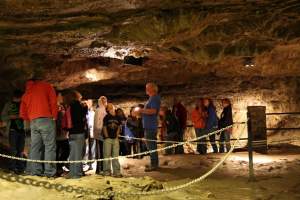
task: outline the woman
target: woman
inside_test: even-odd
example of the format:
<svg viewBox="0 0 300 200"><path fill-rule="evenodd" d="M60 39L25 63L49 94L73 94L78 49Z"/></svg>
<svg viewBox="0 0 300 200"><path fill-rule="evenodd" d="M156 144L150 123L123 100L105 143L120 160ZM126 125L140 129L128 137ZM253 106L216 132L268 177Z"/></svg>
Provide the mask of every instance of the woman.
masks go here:
<svg viewBox="0 0 300 200"><path fill-rule="evenodd" d="M69 130L69 136L70 154L69 161L76 160L82 160L83 156L84 146L85 142L86 120L87 110L81 103L81 99L82 97L80 93L74 90L75 91L70 91L69 96L68 94L69 101L69 106L70 105L67 111L68 112L71 119L71 127ZM84 175L82 165L82 163L71 163L70 166L70 171L67 177L68 178L72 178L76 179L79 178Z"/></svg>
<svg viewBox="0 0 300 200"><path fill-rule="evenodd" d="M123 110L120 108L119 108L115 110L116 114L116 115L121 123L121 129L120 136L125 136L125 128L126 120L127 120ZM130 146L125 138L122 138L120 141L120 155L125 156L129 154L130 152L129 146Z"/></svg>
<svg viewBox="0 0 300 200"><path fill-rule="evenodd" d="M70 152L68 131L67 129L72 127L67 127L66 116L66 108L64 104L64 100L61 92L57 92L58 113L58 116L56 122L56 147L57 145L56 152L56 159L59 161L67 161ZM63 174L63 166L65 166L65 164L59 163L57 165L57 175L60 176Z"/></svg>
<svg viewBox="0 0 300 200"><path fill-rule="evenodd" d="M166 131L166 135L165 139L168 141L179 141L179 136L178 132L179 128L179 122L176 117L174 113L169 109L167 109L165 113L165 119ZM167 155L173 154L175 153L175 149L173 148L169 148L171 149L166 149L165 151ZM165 146L169 146L173 145L173 143L166 143Z"/></svg>
<svg viewBox="0 0 300 200"><path fill-rule="evenodd" d="M206 134L216 131L218 127L218 118L216 113L216 109L214 105L212 100L207 98L206 97L203 101L205 108L206 106L207 112L207 118L205 128ZM209 136L210 142L214 153L218 153L218 149L215 140L215 134L213 134Z"/></svg>
<svg viewBox="0 0 300 200"><path fill-rule="evenodd" d="M219 128L224 128L233 124L232 111L231 103L229 99L223 99L222 101L223 111L220 118L219 124ZM229 151L231 147L230 142L230 136L232 132L232 128L229 128L222 132L221 131L220 140L220 144L219 151L220 153L224 153L225 151L225 147L224 142L226 145L226 152L228 152Z"/></svg>
<svg viewBox="0 0 300 200"><path fill-rule="evenodd" d="M102 132L103 128L103 120L104 118L107 114L106 110L107 104L107 99L105 96L101 96L98 100L98 106L96 110L95 109L94 122L94 137L96 141L96 153L95 158L98 159L103 159L103 136ZM101 174L103 171L103 162L101 161L99 162L97 162L96 173L97 174Z"/></svg>
<svg viewBox="0 0 300 200"><path fill-rule="evenodd" d="M197 137L201 137L201 136L205 135L205 127L207 114L206 113L205 108L203 104L203 99L200 99L197 103L195 109L193 110L191 114L191 118L195 131ZM207 152L206 138L203 138L199 140L197 146L197 150L199 154L206 154Z"/></svg>
<svg viewBox="0 0 300 200"><path fill-rule="evenodd" d="M132 107L130 110L130 114L127 119L125 127L125 136L128 137L135 137L139 138L140 137L139 132L139 121L137 117L137 113L134 111L135 107ZM138 147L139 140L129 139L127 139L128 148L129 152L129 154L135 154L139 152Z"/></svg>

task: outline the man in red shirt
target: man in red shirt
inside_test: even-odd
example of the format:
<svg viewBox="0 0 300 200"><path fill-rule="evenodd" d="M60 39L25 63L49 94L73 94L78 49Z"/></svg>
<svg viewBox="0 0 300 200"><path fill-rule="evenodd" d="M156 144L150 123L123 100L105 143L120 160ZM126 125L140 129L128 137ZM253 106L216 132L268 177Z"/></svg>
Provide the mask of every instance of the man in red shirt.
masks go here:
<svg viewBox="0 0 300 200"><path fill-rule="evenodd" d="M30 158L33 159L40 160L44 157L46 161L47 160L54 161L56 158L56 134L55 121L57 117L57 113L58 111L56 95L54 88L48 83L44 81L35 79L32 79L27 82L26 87L26 91L21 100L20 115L21 118L26 121L30 121L31 135L31 139ZM30 168L30 174L33 175L52 177L56 176L56 168L55 164L45 164L44 171L41 163L31 163ZM42 156L43 152L45 156Z"/></svg>

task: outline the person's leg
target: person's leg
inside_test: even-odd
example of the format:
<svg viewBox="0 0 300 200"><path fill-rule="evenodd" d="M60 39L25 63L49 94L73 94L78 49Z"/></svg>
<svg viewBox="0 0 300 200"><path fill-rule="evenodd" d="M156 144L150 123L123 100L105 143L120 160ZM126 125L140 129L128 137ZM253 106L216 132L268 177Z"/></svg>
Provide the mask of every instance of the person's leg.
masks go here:
<svg viewBox="0 0 300 200"><path fill-rule="evenodd" d="M78 160L82 160L82 153L84 149L85 138L84 134L73 134L69 136L70 152L70 158L69 156L70 161ZM70 170L69 177L72 178L79 178L83 175L82 164L83 163L71 163L70 166Z"/></svg>
<svg viewBox="0 0 300 200"><path fill-rule="evenodd" d="M54 161L56 160L56 129L55 122L53 119L47 118L42 118L44 119L40 119L39 126L40 126L40 130L45 147L44 156L45 160ZM56 172L56 164L51 164L47 163L43 166L45 166L45 170L44 174L47 176L55 176Z"/></svg>
<svg viewBox="0 0 300 200"><path fill-rule="evenodd" d="M171 141L175 141L176 139L176 134L178 133L174 132L171 132L170 134L169 132L166 138L166 140ZM170 149L166 149L165 151L167 155L169 155L173 154L174 150L174 148L168 148ZM173 145L175 143L165 143L165 146L168 147Z"/></svg>
<svg viewBox="0 0 300 200"><path fill-rule="evenodd" d="M21 131L18 132L17 137L17 147L16 145L17 151L17 157L23 157L23 154L25 146L25 132L21 130ZM16 164L16 168L18 171L19 172L24 171L25 165L24 161L17 161Z"/></svg>
<svg viewBox="0 0 300 200"><path fill-rule="evenodd" d="M82 160L83 158L83 156L82 156L85 149L84 147L85 143L85 135L84 133L82 134L77 134L76 137L77 135L76 141L76 145L77 145L75 149L75 160ZM76 163L75 166L75 178L76 178L80 177L84 175L82 163Z"/></svg>
<svg viewBox="0 0 300 200"><path fill-rule="evenodd" d="M63 161L67 161L69 157L70 153L70 148L68 139L61 141L61 152L60 159ZM66 164L62 164L62 166L68 166L68 164L64 163Z"/></svg>
<svg viewBox="0 0 300 200"><path fill-rule="evenodd" d="M76 137L75 137L72 135L70 135L69 138L70 154L69 159L70 161L75 160L76 156L75 154L76 144ZM70 163L69 168L69 177L74 177L75 175L75 163Z"/></svg>
<svg viewBox="0 0 300 200"><path fill-rule="evenodd" d="M111 139L108 138L104 140L104 149L103 147L104 158L110 158L112 153L112 144ZM109 174L111 174L111 161L109 160L105 160L103 163L103 169L104 173Z"/></svg>
<svg viewBox="0 0 300 200"><path fill-rule="evenodd" d="M200 154L206 154L207 152L207 150L206 137L204 137L199 140L200 144ZM205 129L200 129L199 131L199 135L200 137L206 135L206 133Z"/></svg>
<svg viewBox="0 0 300 200"><path fill-rule="evenodd" d="M225 131L222 131L220 134L219 147L219 151L220 153L224 153L225 151L225 144L224 146L225 140Z"/></svg>
<svg viewBox="0 0 300 200"><path fill-rule="evenodd" d="M198 144L197 142L197 151L200 155L201 153L201 144L200 140L197 140ZM201 136L200 129L199 128L195 128L196 138L197 136L197 138Z"/></svg>
<svg viewBox="0 0 300 200"><path fill-rule="evenodd" d="M93 138L89 138L89 155L88 159L90 160L95 159L96 154L95 150L96 152L96 140ZM90 162L88 163L90 167L89 169L91 170L93 169L92 165L93 167L93 162Z"/></svg>
<svg viewBox="0 0 300 200"><path fill-rule="evenodd" d="M178 142L183 142L185 131L185 129L180 128L178 132ZM176 154L184 154L184 149L183 145L180 145L176 147L175 150Z"/></svg>
<svg viewBox="0 0 300 200"><path fill-rule="evenodd" d="M30 159L37 160L41 160L42 156L43 140L40 131L40 124L39 119L34 119L36 120L32 120L30 124L31 128L31 142L30 155ZM43 173L43 168L41 163L37 163L31 162L30 165L30 174L33 175L42 175Z"/></svg>
<svg viewBox="0 0 300 200"><path fill-rule="evenodd" d="M230 138L230 136L231 132L227 130L225 130L224 134L225 132L225 136L226 148L227 152L231 149Z"/></svg>
<svg viewBox="0 0 300 200"><path fill-rule="evenodd" d="M151 168L157 168L159 165L158 154L157 150L156 152L150 153L151 164ZM145 130L145 135L146 139L151 140L157 140L157 138L156 134L157 134L156 130ZM157 143L152 141L147 141L147 146L148 150L156 150L157 148Z"/></svg>
<svg viewBox="0 0 300 200"><path fill-rule="evenodd" d="M209 138L211 145L213 149L213 153L218 153L218 148L216 142L215 136L216 137L215 135L217 134L212 134L214 135L210 135ZM217 130L213 128L214 129L212 129L208 132L211 133Z"/></svg>
<svg viewBox="0 0 300 200"><path fill-rule="evenodd" d="M18 133L14 130L10 130L9 134L9 138L10 152L11 156L17 157L18 152L17 149L17 135ZM10 170L15 171L16 169L16 160L12 159L10 161L9 168Z"/></svg>
<svg viewBox="0 0 300 200"><path fill-rule="evenodd" d="M112 142L112 157L118 157L119 155L119 140L117 139L113 139ZM113 174L115 175L119 175L121 174L120 169L120 164L118 159L115 159L113 160L112 161Z"/></svg>
<svg viewBox="0 0 300 200"><path fill-rule="evenodd" d="M97 139L95 139L95 159L100 159L100 141ZM101 166L100 161L97 161L96 164L96 172L94 173L98 174L102 171Z"/></svg>

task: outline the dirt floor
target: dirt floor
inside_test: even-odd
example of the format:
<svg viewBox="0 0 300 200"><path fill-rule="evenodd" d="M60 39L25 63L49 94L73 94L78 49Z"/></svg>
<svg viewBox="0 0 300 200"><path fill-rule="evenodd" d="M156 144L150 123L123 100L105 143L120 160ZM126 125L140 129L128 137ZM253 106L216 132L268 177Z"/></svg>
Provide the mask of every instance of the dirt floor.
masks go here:
<svg viewBox="0 0 300 200"><path fill-rule="evenodd" d="M54 180L41 177L20 176L10 173L4 169L0 171L0 199L19 200L17 199L28 200L36 199L39 200L62 199L66 200L71 199L110 199L106 196L101 197L98 192L102 193L105 191L121 191L125 192L132 191L151 190L179 185L190 181L202 175L214 166L221 158L225 154L210 154L205 156L201 155L186 154L184 155L160 156L160 161L161 167L158 172L145 173L144 170L149 161L147 157L143 159L120 159L123 170L124 178L103 177L98 175L94 175L93 171L89 171L86 176L78 180L71 180L63 178L58 178ZM123 195L112 197L113 199L177 200L185 199L194 200L202 199L258 200L300 200L300 151L282 151L282 149L274 149L267 155L254 154L256 182L248 182L248 161L246 152L233 153L223 165L213 174L203 181L181 190L150 196L127 196ZM3 165L6 161L0 160Z"/></svg>

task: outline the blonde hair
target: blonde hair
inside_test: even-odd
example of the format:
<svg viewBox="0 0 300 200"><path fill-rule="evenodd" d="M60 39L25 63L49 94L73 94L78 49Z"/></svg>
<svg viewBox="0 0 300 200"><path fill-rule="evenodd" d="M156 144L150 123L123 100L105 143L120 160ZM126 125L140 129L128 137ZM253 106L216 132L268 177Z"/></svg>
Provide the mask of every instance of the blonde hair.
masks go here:
<svg viewBox="0 0 300 200"><path fill-rule="evenodd" d="M105 99L107 103L107 97L103 96L101 96L100 98L99 96L98 103L99 107L101 105L103 105L102 102L103 99Z"/></svg>

